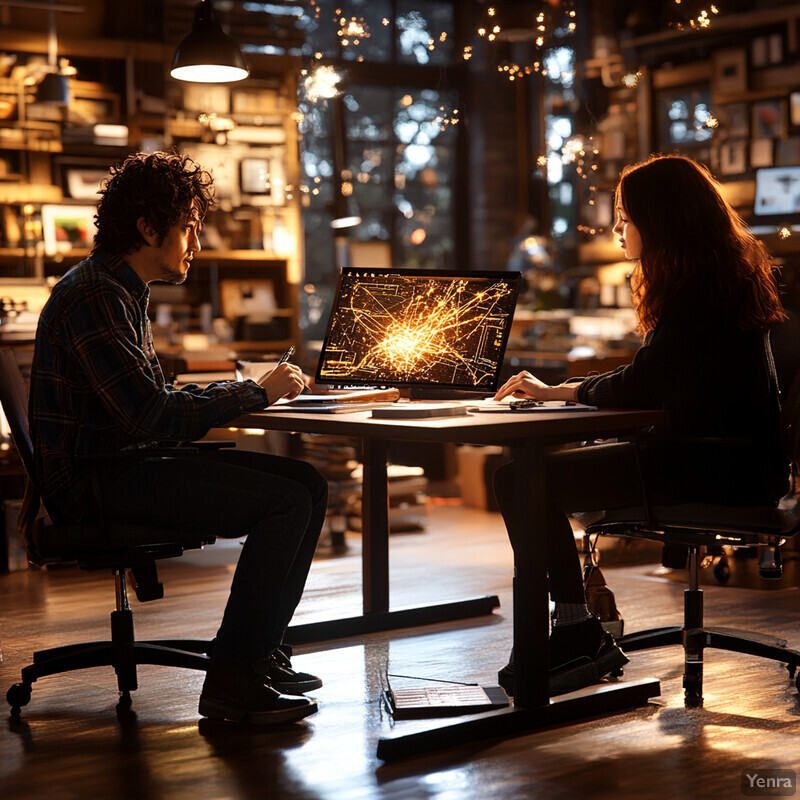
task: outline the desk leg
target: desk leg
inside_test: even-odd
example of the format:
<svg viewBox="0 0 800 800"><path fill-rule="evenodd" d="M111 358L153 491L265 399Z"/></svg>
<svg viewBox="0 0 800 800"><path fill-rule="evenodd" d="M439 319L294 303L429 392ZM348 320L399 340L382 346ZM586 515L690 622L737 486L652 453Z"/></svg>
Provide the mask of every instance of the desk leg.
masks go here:
<svg viewBox="0 0 800 800"><path fill-rule="evenodd" d="M390 611L389 542L389 512L387 466L387 441L366 439L362 443L363 480L362 495L362 550L363 616L290 626L287 630L284 639L288 644L298 645L383 631L452 621L490 614L500 605L499 598L495 595L427 606L412 607Z"/></svg>
<svg viewBox="0 0 800 800"><path fill-rule="evenodd" d="M362 490L362 549L363 613L368 613L389 611L389 515L387 460L387 442L379 440L366 439L362 443L363 483Z"/></svg>
<svg viewBox="0 0 800 800"><path fill-rule="evenodd" d="M520 498L514 523L522 533L515 551L515 572L513 585L515 670L514 707L475 716L462 722L412 734L378 740L377 757L386 762L491 738L518 735L554 725L576 721L587 717L619 711L645 704L650 698L660 694L660 682L650 679L616 685L602 684L549 700L548 660L549 618L545 516L546 485L545 480L546 450L522 443L511 448L515 466L515 495Z"/></svg>
<svg viewBox="0 0 800 800"><path fill-rule="evenodd" d="M513 636L515 657L514 686L515 705L521 707L546 707L549 698L548 679L549 596L547 582L546 516L544 512L546 499L544 450L523 443L513 447L515 494L520 500L516 508L515 525L519 533L514 555L513 608Z"/></svg>

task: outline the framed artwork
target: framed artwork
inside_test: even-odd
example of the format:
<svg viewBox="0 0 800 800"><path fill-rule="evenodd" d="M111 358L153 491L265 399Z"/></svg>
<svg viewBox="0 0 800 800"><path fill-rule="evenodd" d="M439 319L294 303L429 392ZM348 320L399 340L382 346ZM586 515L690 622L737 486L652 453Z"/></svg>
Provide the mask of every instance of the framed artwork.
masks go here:
<svg viewBox="0 0 800 800"><path fill-rule="evenodd" d="M230 90L227 85L199 83L187 83L182 86L183 92L183 108L187 111L210 114L230 114Z"/></svg>
<svg viewBox="0 0 800 800"><path fill-rule="evenodd" d="M241 189L243 194L271 194L271 168L270 159L266 158L243 158L240 163L240 169Z"/></svg>
<svg viewBox="0 0 800 800"><path fill-rule="evenodd" d="M784 99L775 99L763 100L753 103L752 110L752 138L782 138L786 136L787 130L786 107Z"/></svg>
<svg viewBox="0 0 800 800"><path fill-rule="evenodd" d="M796 130L800 130L800 91L795 91L790 93L789 98L789 120L791 128Z"/></svg>
<svg viewBox="0 0 800 800"><path fill-rule="evenodd" d="M47 204L42 206L41 211L42 231L45 253L51 255L68 252L72 250L87 250L91 248L96 230L94 220L96 206L63 205Z"/></svg>
<svg viewBox="0 0 800 800"><path fill-rule="evenodd" d="M740 93L747 90L747 51L743 48L727 48L713 52L712 67L712 89L715 94L723 95Z"/></svg>
<svg viewBox="0 0 800 800"><path fill-rule="evenodd" d="M719 130L720 138L724 139L733 138L733 139L747 137L750 132L750 121L747 103L741 102L721 105L714 109L719 120Z"/></svg>
<svg viewBox="0 0 800 800"><path fill-rule="evenodd" d="M66 167L64 173L64 181L69 197L73 199L96 201L99 197L98 193L104 180L109 177L109 169L96 168Z"/></svg>
<svg viewBox="0 0 800 800"><path fill-rule="evenodd" d="M751 65L754 68L762 68L768 65L769 61L769 44L767 36L758 36L751 40L751 51L750 49Z"/></svg>
<svg viewBox="0 0 800 800"><path fill-rule="evenodd" d="M285 204L285 168L283 158L276 155L261 155L242 158L240 162L240 177L241 193L248 196L249 203L259 206L280 206Z"/></svg>
<svg viewBox="0 0 800 800"><path fill-rule="evenodd" d="M215 144L195 143L186 142L180 148L181 152L186 152L191 158L211 173L214 179L215 196L218 200L229 201L234 205L241 204L238 168L238 152L233 148L223 147Z"/></svg>
<svg viewBox="0 0 800 800"><path fill-rule="evenodd" d="M800 164L800 136L793 136L779 141L778 140L775 161L775 166L795 166Z"/></svg>
<svg viewBox="0 0 800 800"><path fill-rule="evenodd" d="M722 175L734 175L744 173L747 167L747 140L736 140L723 143L720 147L720 157L719 170Z"/></svg>
<svg viewBox="0 0 800 800"><path fill-rule="evenodd" d="M762 167L769 167L773 165L774 161L774 143L773 139L761 138L751 140L750 157L750 167L754 169Z"/></svg>

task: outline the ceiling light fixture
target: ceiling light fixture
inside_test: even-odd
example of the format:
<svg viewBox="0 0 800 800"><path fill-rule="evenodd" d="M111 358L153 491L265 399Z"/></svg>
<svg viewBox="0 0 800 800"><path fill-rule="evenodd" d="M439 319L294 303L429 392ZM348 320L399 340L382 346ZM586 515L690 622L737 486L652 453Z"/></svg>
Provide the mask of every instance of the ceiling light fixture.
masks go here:
<svg viewBox="0 0 800 800"><path fill-rule="evenodd" d="M203 83L225 83L239 81L248 77L249 69L239 47L234 40L223 31L216 17L211 0L200 0L194 9L194 20L190 32L185 36L176 49L170 73L172 77L183 81Z"/></svg>
<svg viewBox="0 0 800 800"><path fill-rule="evenodd" d="M51 2L48 8L48 67L50 71L43 77L37 88L35 102L39 104L62 106L68 106L70 100L68 75L62 73L58 66L57 47L57 39L55 19L55 4Z"/></svg>

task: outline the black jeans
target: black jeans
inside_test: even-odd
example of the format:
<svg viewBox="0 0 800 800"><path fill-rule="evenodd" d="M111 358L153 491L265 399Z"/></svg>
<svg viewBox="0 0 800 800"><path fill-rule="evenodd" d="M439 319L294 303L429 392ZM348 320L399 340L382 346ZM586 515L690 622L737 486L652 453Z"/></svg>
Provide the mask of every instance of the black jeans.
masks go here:
<svg viewBox="0 0 800 800"><path fill-rule="evenodd" d="M215 647L215 655L225 659L247 662L262 661L278 646L300 600L324 520L327 503L327 483L312 465L300 461L247 450L202 451L198 456L182 459L153 461L127 467L104 481L104 501L108 520L161 525L212 534L224 538L247 537L239 557Z"/></svg>
<svg viewBox="0 0 800 800"><path fill-rule="evenodd" d="M554 602L577 603L585 602L581 563L567 514L580 511L593 511L634 506L642 502L641 480L634 446L627 443L611 443L552 452L546 459L546 539L550 596ZM515 530L513 522L516 499L514 492L513 460L498 467L493 476L494 490L513 548L520 537L532 535L529 530Z"/></svg>

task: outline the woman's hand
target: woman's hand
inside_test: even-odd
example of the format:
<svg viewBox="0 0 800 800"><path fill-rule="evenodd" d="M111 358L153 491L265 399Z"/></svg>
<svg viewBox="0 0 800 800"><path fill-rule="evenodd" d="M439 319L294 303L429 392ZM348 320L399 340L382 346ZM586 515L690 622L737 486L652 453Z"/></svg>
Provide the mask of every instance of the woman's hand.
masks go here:
<svg viewBox="0 0 800 800"><path fill-rule="evenodd" d="M286 362L277 366L260 378L258 382L266 391L269 404L273 404L278 400L284 398L291 400L301 393L305 386L302 372L299 366Z"/></svg>
<svg viewBox="0 0 800 800"><path fill-rule="evenodd" d="M498 390L493 399L501 400L509 396L521 398L531 398L541 400L565 400L574 401L576 397L576 385L568 385L550 386L544 383L527 371L522 371L511 378L502 386Z"/></svg>

